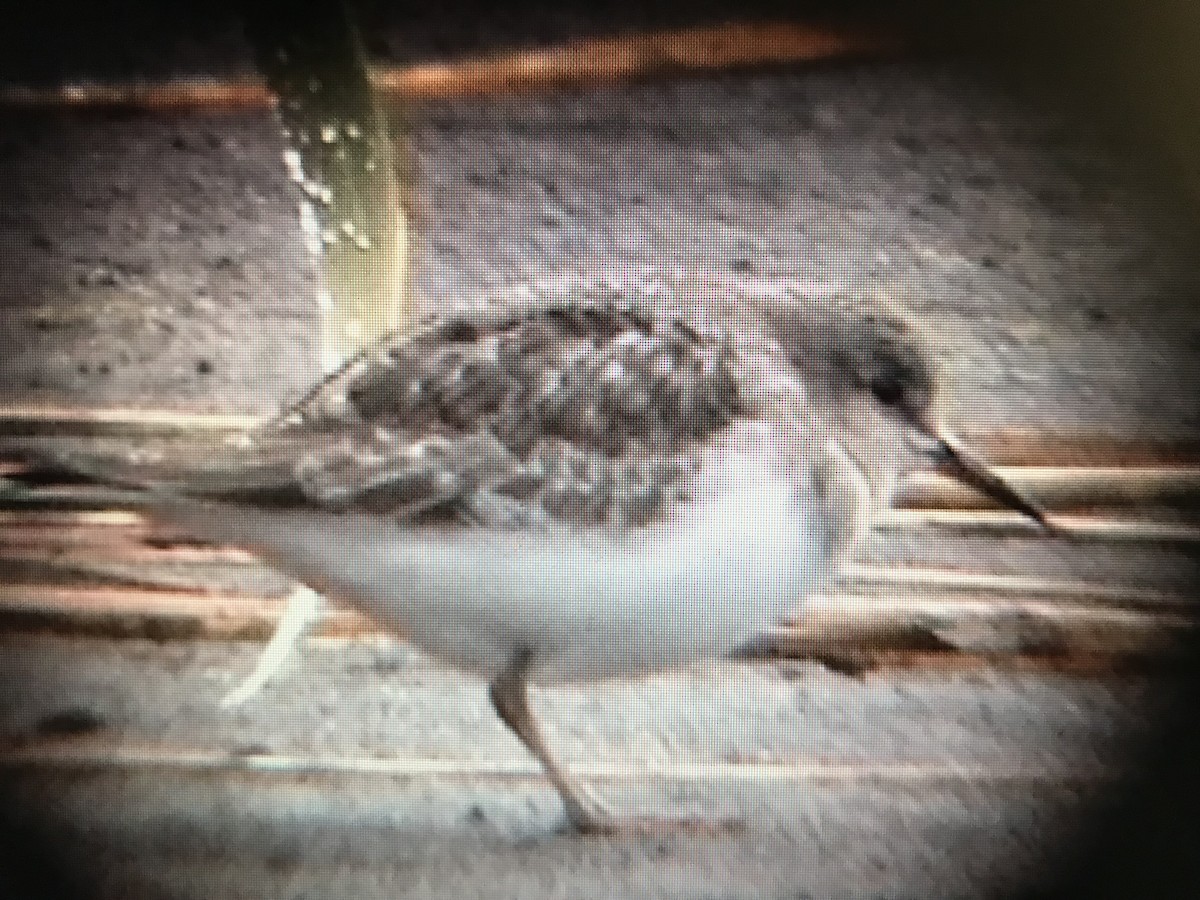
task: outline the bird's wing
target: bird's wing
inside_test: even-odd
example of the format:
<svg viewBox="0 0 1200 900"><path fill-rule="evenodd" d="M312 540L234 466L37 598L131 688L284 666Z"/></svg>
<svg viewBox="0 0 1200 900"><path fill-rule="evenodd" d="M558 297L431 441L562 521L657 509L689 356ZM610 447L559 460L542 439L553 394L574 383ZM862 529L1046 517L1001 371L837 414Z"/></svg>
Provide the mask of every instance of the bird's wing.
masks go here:
<svg viewBox="0 0 1200 900"><path fill-rule="evenodd" d="M322 382L261 433L273 441L301 433L317 448L299 470L306 495L319 503L371 508L406 515L413 509L451 509L457 518L495 525L563 521L575 524L626 523L652 517L670 497L664 491L685 477L699 448L738 412L739 398L727 342L718 332L698 332L680 318L621 301L574 299L439 316L373 346Z"/></svg>
<svg viewBox="0 0 1200 900"><path fill-rule="evenodd" d="M56 453L55 464L95 480L145 488L153 491L258 506L304 505L331 511L369 510L409 521L431 515L451 521L527 527L544 521L577 524L626 524L649 520L670 504L707 442L738 414L741 402L729 342L718 331L699 331L682 319L616 301L560 302L439 317L376 344L344 365L268 425L232 436L181 439L105 452L86 447Z"/></svg>

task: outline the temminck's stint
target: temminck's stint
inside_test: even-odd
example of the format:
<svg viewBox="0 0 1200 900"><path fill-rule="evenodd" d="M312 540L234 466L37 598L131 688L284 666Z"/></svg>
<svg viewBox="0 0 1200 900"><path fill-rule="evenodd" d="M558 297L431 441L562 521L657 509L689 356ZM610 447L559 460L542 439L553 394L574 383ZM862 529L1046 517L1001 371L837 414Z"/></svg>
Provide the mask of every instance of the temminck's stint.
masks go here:
<svg viewBox="0 0 1200 900"><path fill-rule="evenodd" d="M781 293L755 299L708 284L667 299L628 299L619 294L520 303L432 318L367 349L273 421L216 445L192 437L134 450L50 450L41 461L123 489L140 509L200 537L242 546L330 598L351 605L432 655L488 679L495 710L544 766L576 828L588 832L671 825L673 819L613 817L556 762L530 712L526 685L637 675L731 652L789 613L839 564L887 499L894 476L925 454L992 497L1046 525L1044 513L1001 481L944 430L938 415L938 381L929 356L905 318L878 304Z"/></svg>

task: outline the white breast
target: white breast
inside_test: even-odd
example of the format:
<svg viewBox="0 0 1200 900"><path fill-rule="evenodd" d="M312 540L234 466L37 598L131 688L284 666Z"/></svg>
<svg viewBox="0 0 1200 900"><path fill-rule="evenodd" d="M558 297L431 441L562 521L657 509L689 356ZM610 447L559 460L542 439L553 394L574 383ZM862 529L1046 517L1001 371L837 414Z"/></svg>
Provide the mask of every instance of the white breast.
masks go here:
<svg viewBox="0 0 1200 900"><path fill-rule="evenodd" d="M698 658L724 654L750 640L784 615L795 613L801 600L827 572L831 556L823 504L807 463L799 472L781 465L775 450L751 443L746 450L722 454L701 479L696 501L680 507L671 519L622 533L570 530L534 534L465 529L437 534L412 531L387 520L358 516L255 512L237 517L234 535L226 522L223 537L246 545L280 568L335 599L348 602L437 657L490 678L521 648L532 652L532 676L537 680L572 680L624 675L671 667ZM196 528L198 511L193 508L179 524ZM223 526L210 517L205 530Z"/></svg>

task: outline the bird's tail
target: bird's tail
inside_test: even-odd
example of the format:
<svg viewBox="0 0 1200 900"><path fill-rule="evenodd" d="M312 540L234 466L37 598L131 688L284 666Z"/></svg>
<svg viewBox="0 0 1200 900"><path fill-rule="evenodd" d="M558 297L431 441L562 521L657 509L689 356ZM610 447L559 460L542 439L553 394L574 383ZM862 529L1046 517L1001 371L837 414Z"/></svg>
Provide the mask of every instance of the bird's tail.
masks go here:
<svg viewBox="0 0 1200 900"><path fill-rule="evenodd" d="M0 443L0 497L16 498L54 486L91 485L106 492L104 500L120 506L150 506L166 498L190 497L194 499L237 500L268 505L287 504L296 492L295 473L288 457L248 448L238 443L239 435L190 433L185 435L136 440L83 437L35 437L8 439Z"/></svg>
<svg viewBox="0 0 1200 900"><path fill-rule="evenodd" d="M273 525L277 513L304 498L287 457L278 458L229 441L226 436L188 434L183 436L136 441L77 438L33 438L4 442L0 449L0 503L18 507L27 504L84 505L136 511L197 538L254 548Z"/></svg>
<svg viewBox="0 0 1200 900"><path fill-rule="evenodd" d="M57 489L89 485L96 488L95 499L110 506L133 507L144 505L147 499L147 482L138 476L136 461L112 451L48 439L30 439L5 442L0 448L0 501L15 502L43 500Z"/></svg>

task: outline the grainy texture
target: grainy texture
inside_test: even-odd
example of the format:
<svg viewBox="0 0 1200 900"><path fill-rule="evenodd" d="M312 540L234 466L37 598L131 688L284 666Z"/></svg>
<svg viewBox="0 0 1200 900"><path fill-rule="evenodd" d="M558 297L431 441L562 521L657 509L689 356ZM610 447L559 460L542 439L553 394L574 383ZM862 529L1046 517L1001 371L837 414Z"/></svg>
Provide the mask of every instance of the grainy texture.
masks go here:
<svg viewBox="0 0 1200 900"><path fill-rule="evenodd" d="M660 315L614 297L607 301L582 297L550 306L454 316L416 325L408 335L378 346L321 385L285 415L274 433L313 443L328 433L329 455L300 473L303 492L311 500L337 509L357 504L408 518L449 508L459 519L499 527L542 525L558 520L578 524L637 524L654 516L690 467L696 450L745 408L733 368L734 340L719 333L698 333L688 326L686 316Z"/></svg>
<svg viewBox="0 0 1200 900"><path fill-rule="evenodd" d="M0 644L0 733L17 747L0 753L0 785L50 813L54 834L107 898L141 887L172 897L313 895L385 897L504 896L771 897L956 897L1025 884L1094 816L1130 752L1146 738L1164 701L1155 682L979 672L852 680L806 665L717 666L653 678L534 695L560 754L624 810L648 810L661 804L746 817L746 833L724 838L576 839L564 833L560 805L536 766L488 708L484 687L393 643L311 646L288 675L236 713L220 712L216 700L253 661L257 645L94 641L9 635ZM77 736L46 735L45 723L67 713L101 725ZM75 752L79 764L13 763L9 752L31 752L34 759ZM159 754L156 764L91 764L122 752ZM189 748L231 760L213 769L187 762ZM246 771L241 765L273 754L294 764ZM687 774L708 765L714 774Z"/></svg>
<svg viewBox="0 0 1200 900"><path fill-rule="evenodd" d="M490 296L570 294L574 284L613 279L644 285L692 271L739 280L780 279L813 291L859 286L892 295L935 331L959 385L951 415L978 427L1005 425L1196 437L1200 331L1194 239L1170 197L1056 111L1022 104L961 65L893 64L619 86L593 94L424 105L416 129L421 254L415 287L420 306L485 303ZM887 780L781 787L692 783L626 788L633 805L662 795L747 814L753 826L743 841L580 843L556 836L557 800L469 680L411 665L407 650L310 651L254 705L228 717L214 709L219 694L252 665L254 646L39 640L12 634L3 650L7 734L54 737L63 722L107 724L71 738L359 757L407 753L435 760L499 761L521 775L497 786L428 776L346 779L179 776L178 771L12 769L5 779L79 849L109 897L144 891L162 896L966 896L1036 877L1059 836L1095 814L1078 786L1028 782L901 786ZM267 115L78 114L4 115L0 150L0 392L8 400L273 411L317 376L316 288L273 123ZM1097 761L1120 767L1122 742L1146 733L1160 688L1032 675L892 675L860 683L802 669L797 680L759 668L550 695L556 743L573 763L586 746L619 765L790 752L803 762L927 760L995 771L999 760L1080 772ZM1101 562L1026 539L931 541L927 535L873 541L867 552L887 565L930 556L949 565L1185 585L1197 568L1187 548L1158 548L1151 560L1123 547ZM176 47L172 63L221 58L248 67L234 28L212 48ZM78 46L83 68L105 48L88 39ZM407 47L404 35L376 35L377 41Z"/></svg>
<svg viewBox="0 0 1200 900"><path fill-rule="evenodd" d="M416 305L475 304L491 295L564 293L564 282L614 278L644 283L690 270L737 279L784 278L809 288L857 286L892 294L932 329L961 386L951 413L974 424L1021 423L1059 429L1077 426L1177 435L1197 428L1195 352L1198 330L1190 236L1170 201L1048 110L1022 106L959 68L893 65L768 77L721 77L613 88L595 96L427 104L414 126L420 199ZM268 115L109 116L78 114L9 117L6 162L0 170L3 317L15 344L0 360L0 385L10 397L152 403L164 396L200 409L271 411L316 378L316 288L273 124Z"/></svg>
<svg viewBox="0 0 1200 900"><path fill-rule="evenodd" d="M826 429L843 427L838 441L874 486L889 482L886 474L914 462L899 436L936 418L934 372L909 323L870 303L841 297L743 294L737 284L685 284L654 297L579 289L558 301L509 304L430 318L367 348L262 427L238 435L137 442L102 453L85 446L58 455L64 467L119 484L149 485L192 496L270 507L306 506L325 511L367 510L405 522L446 521L510 528L554 525L637 525L663 517L698 486L686 481L734 421L757 422L796 434L788 457L798 485L808 479L805 461L823 454ZM830 465L815 465L822 497L834 490ZM858 536L848 520L842 546Z"/></svg>

